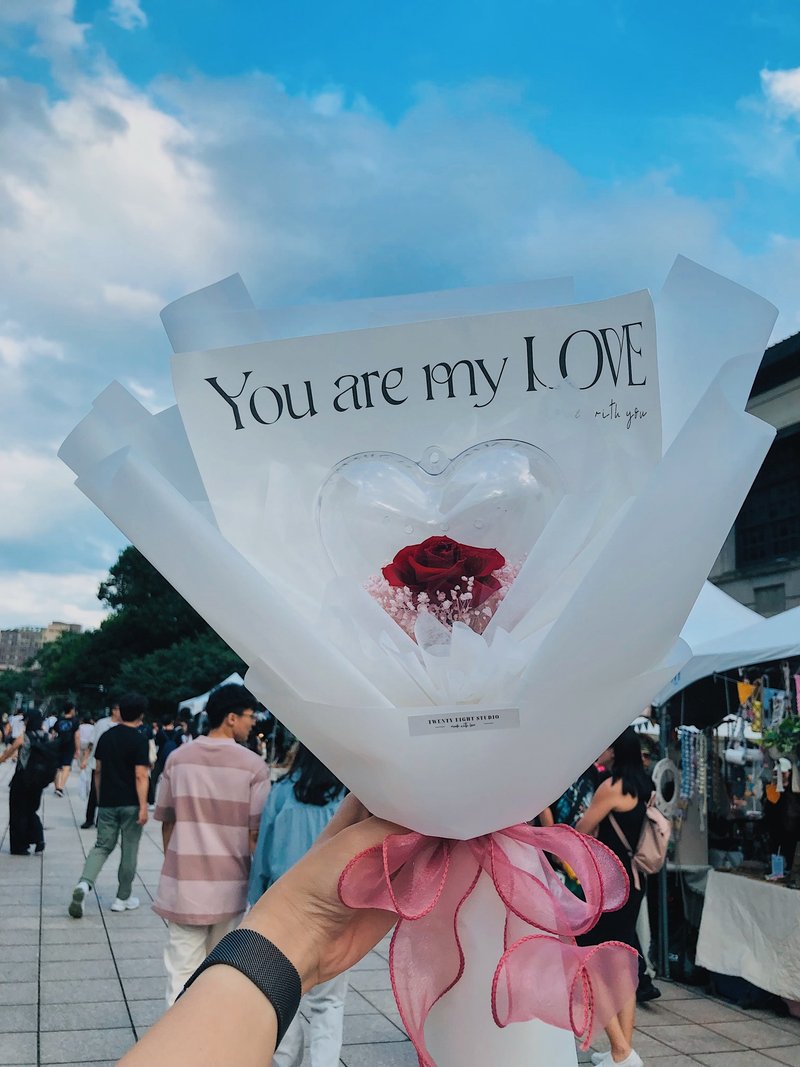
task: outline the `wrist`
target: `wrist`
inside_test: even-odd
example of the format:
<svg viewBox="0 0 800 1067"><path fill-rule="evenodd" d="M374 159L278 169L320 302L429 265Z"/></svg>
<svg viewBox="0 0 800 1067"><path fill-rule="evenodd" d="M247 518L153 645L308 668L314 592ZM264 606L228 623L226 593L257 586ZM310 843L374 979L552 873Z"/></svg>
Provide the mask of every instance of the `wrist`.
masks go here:
<svg viewBox="0 0 800 1067"><path fill-rule="evenodd" d="M276 882L261 898L243 919L240 927L254 930L273 943L293 965L299 974L303 993L316 983L319 959L319 936L308 919Z"/></svg>
<svg viewBox="0 0 800 1067"><path fill-rule="evenodd" d="M184 992L189 991L197 979L207 978L209 972L229 972L243 976L249 984L251 993L254 989L265 998L271 1010L259 1013L267 1018L270 1029L275 1023L276 1033L273 1048L281 1041L298 1010L302 993L300 979L293 964L278 947L251 928L240 927L224 936L186 983ZM221 979L216 979L218 987Z"/></svg>

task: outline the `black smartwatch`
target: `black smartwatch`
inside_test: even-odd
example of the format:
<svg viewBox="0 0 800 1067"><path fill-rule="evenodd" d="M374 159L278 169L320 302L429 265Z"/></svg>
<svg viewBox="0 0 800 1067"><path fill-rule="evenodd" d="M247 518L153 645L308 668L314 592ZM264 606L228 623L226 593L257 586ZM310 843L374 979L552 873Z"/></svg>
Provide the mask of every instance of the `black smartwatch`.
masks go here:
<svg viewBox="0 0 800 1067"><path fill-rule="evenodd" d="M273 943L252 929L240 928L232 931L224 936L185 984L184 991L208 968L217 964L224 964L232 967L244 975L259 989L272 1005L276 1014L278 1026L276 1048L283 1038L298 1009L302 993L300 977L295 967Z"/></svg>

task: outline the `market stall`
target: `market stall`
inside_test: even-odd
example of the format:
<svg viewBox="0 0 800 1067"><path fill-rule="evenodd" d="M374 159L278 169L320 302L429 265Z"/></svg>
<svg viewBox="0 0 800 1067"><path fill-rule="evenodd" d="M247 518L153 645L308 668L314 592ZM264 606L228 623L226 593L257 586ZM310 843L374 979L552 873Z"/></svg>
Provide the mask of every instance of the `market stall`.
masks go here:
<svg viewBox="0 0 800 1067"><path fill-rule="evenodd" d="M757 987L783 997L794 1011L799 1010L800 990L800 894L795 890L766 882L761 878L711 871L708 877L697 948L697 962L711 972L743 978Z"/></svg>
<svg viewBox="0 0 800 1067"><path fill-rule="evenodd" d="M800 657L800 606L764 619L736 602L718 589L714 597L707 582L681 634L692 650L692 657L653 699L653 705L662 706L695 682L745 666Z"/></svg>
<svg viewBox="0 0 800 1067"><path fill-rule="evenodd" d="M673 761L678 773L667 807L673 820L675 842L671 861L659 878L657 955L660 972L683 978L701 968L746 978L765 989L781 992L759 980L751 963L747 976L744 961L752 957L763 967L770 954L759 942L760 919L739 925L735 910L718 890L722 870L739 872L727 886L727 893L746 897L752 907L754 894L770 902L765 915L782 906L800 927L800 893L763 879L785 861L785 877L789 879L796 844L786 819L800 804L800 775L797 767L800 726L794 702L797 683L791 680L800 650L800 608L764 620L716 590L705 589L682 634L695 653L686 665L656 697L653 708L660 755ZM734 941L740 962L732 969L731 960L712 946L716 943L715 924L727 930L728 941ZM772 853L783 853L774 868ZM781 903L769 896L779 890ZM711 895L703 906L707 883ZM788 989L799 996L796 983Z"/></svg>

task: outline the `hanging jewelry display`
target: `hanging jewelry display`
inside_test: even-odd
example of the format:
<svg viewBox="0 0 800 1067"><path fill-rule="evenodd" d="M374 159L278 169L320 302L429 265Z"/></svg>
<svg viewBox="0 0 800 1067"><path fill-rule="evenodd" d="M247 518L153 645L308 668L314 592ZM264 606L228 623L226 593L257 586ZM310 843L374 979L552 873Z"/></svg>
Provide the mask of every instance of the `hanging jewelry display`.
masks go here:
<svg viewBox="0 0 800 1067"><path fill-rule="evenodd" d="M703 833L706 828L708 805L708 738L706 732L698 734L696 755L697 765L697 788L699 800L700 816L700 829Z"/></svg>
<svg viewBox="0 0 800 1067"><path fill-rule="evenodd" d="M712 769L711 776L712 798L712 807L714 812L719 814L723 800L724 792L722 773L721 744L718 736L715 732L714 736L712 750Z"/></svg>
<svg viewBox="0 0 800 1067"><path fill-rule="evenodd" d="M688 801L694 796L697 778L697 732L688 727L679 727L678 731L681 748L681 783L680 796L682 800Z"/></svg>

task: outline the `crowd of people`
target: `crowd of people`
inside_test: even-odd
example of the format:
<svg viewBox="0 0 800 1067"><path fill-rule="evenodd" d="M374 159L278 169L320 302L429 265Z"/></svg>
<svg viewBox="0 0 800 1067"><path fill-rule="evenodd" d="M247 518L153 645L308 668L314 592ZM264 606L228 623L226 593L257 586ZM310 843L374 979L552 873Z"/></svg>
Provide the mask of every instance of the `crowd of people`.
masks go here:
<svg viewBox="0 0 800 1067"><path fill-rule="evenodd" d="M164 861L153 908L167 923L165 1006L175 1003L188 980L226 933L236 928L266 890L309 849L333 817L346 792L341 782L304 747L295 743L281 766L281 744L271 746L272 764L267 764L264 731L257 728L256 700L243 686L230 684L212 691L203 714L204 733L193 733L188 722L167 716L156 728L146 722L149 702L138 694L125 694L112 704L107 717L79 719L74 704L66 703L59 718L45 719L35 710L4 723L2 761L17 760L9 796L11 853L21 855L45 850L44 834L38 814L43 790L52 784L54 796L61 797L74 764L86 783L87 807L82 829L96 829L96 842L86 859L67 906L70 917L82 919L100 871L119 844L116 896L110 906L115 913L137 909L141 901L133 893L141 834L150 817L161 823ZM314 1067L339 1064L347 983L346 973L317 986L306 995ZM304 1054L304 1030L296 1017L275 1055L276 1066L300 1065ZM45 765L34 774L34 763L38 752L45 754ZM271 789L271 772L284 775Z"/></svg>
<svg viewBox="0 0 800 1067"><path fill-rule="evenodd" d="M205 732L195 736L187 722L167 716L156 728L147 723L148 701L135 693L119 697L106 717L79 719L74 704L66 704L60 716L45 718L36 710L4 724L5 749L0 761L17 760L10 790L10 852L44 851L44 834L38 814L43 789L52 783L55 796L62 796L73 764L79 768L88 798L83 829L97 829L96 842L87 857L68 904L68 915L81 920L101 869L119 843L120 857L113 911L135 910L141 904L133 891L141 832L151 816L161 824L164 860L153 908L167 923L165 1003L169 1008L215 947L253 911L261 899L326 833L347 793L341 782L306 748L295 743L284 766L275 771L265 759L263 730L258 728L256 701L245 687L228 683L211 692L203 717ZM627 903L616 912L605 913L580 943L623 942L640 953L639 992L606 1026L611 1050L593 1056L593 1062L640 1067L642 1060L632 1047L636 1003L660 996L649 975L636 927L646 903L646 882L635 868L635 853L654 786L645 768L639 736L630 727L547 809L532 820L542 825L564 824L596 837L618 856L631 882ZM346 969L304 991L303 1010L310 1023L310 1060L313 1067L332 1067L339 1062L348 979ZM273 1056L274 1067L299 1067L304 1055L304 1029L295 1015ZM580 896L581 888L570 868L558 868L567 888Z"/></svg>

